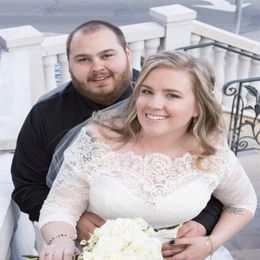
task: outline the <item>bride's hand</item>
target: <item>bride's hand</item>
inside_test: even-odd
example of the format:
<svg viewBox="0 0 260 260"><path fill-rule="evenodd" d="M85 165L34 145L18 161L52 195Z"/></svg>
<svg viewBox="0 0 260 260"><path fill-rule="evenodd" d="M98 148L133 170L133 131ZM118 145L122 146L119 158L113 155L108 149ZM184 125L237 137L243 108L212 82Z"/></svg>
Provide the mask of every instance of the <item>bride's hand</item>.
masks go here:
<svg viewBox="0 0 260 260"><path fill-rule="evenodd" d="M40 253L39 258L41 260L71 260L73 256L73 255L81 253L80 252L78 248L77 248L72 240L69 240L65 238L64 239L60 238L62 239L57 239L54 244L49 245L45 245L42 249Z"/></svg>
<svg viewBox="0 0 260 260"><path fill-rule="evenodd" d="M175 240L175 243L173 247L176 246L186 246L185 250L169 258L165 258L168 260L179 260L183 259L188 260L195 260L193 259L200 260L204 259L207 257L212 253L213 247L212 249L212 244L208 236L200 236L198 237L191 237L179 238Z"/></svg>
<svg viewBox="0 0 260 260"><path fill-rule="evenodd" d="M199 223L195 221L191 220L182 224L179 228L177 232L177 238L186 237L191 237L202 236L206 235L206 230L204 226ZM186 245L182 245L176 246L178 245L172 245L168 243L164 243L162 246L162 254L164 258L168 260L172 259L173 256L183 251L187 250L188 246Z"/></svg>
<svg viewBox="0 0 260 260"><path fill-rule="evenodd" d="M90 234L92 234L93 233L95 228L98 227L102 226L105 222L102 218L95 214L90 212L84 212L77 224L77 236L79 240L79 241L85 239L83 240L87 240L90 238Z"/></svg>
<svg viewBox="0 0 260 260"><path fill-rule="evenodd" d="M166 242L162 244L162 256L165 258L163 259L169 260L173 258L170 258L174 256L174 255L179 253L183 251L186 247L186 245L174 246L176 245L169 243L171 242Z"/></svg>

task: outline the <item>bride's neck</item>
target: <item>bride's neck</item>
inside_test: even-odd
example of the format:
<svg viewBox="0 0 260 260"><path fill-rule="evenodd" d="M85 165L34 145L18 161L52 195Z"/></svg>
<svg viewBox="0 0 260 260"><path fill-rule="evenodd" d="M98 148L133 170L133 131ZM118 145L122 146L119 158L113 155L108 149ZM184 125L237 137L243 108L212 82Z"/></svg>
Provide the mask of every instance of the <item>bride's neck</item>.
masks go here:
<svg viewBox="0 0 260 260"><path fill-rule="evenodd" d="M165 137L160 137L148 136L141 132L138 137L137 140L137 146L139 150L140 148L140 153L144 154L155 153L161 153L167 155L171 157L176 157L180 156L189 151L187 144L189 143L191 138L189 134L186 133L179 136L170 137L164 136Z"/></svg>

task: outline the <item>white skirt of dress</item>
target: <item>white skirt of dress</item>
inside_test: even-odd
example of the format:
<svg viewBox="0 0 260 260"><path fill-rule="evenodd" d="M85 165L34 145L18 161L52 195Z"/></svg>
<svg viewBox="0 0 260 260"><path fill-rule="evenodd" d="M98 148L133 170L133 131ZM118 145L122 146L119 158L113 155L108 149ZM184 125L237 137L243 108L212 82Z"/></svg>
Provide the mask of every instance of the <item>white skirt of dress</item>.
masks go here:
<svg viewBox="0 0 260 260"><path fill-rule="evenodd" d="M206 260L233 260L233 258L228 250L223 246L222 246L216 250L213 254L205 259Z"/></svg>

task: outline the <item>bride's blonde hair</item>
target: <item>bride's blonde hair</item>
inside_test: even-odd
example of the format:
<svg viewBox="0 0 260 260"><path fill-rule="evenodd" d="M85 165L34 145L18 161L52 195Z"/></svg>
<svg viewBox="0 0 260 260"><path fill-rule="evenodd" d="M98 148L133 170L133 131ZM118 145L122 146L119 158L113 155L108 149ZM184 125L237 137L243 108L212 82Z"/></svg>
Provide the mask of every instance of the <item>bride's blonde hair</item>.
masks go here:
<svg viewBox="0 0 260 260"><path fill-rule="evenodd" d="M164 51L151 56L147 59L143 67L133 93L120 116L120 126L113 120L104 124L117 133L118 133L116 140L126 143L131 140L135 139L141 128L141 126L137 118L136 107L136 101L140 93L140 88L143 82L152 70L159 68L168 68L176 70L184 70L188 72L192 75L193 90L199 111L198 117L192 119L188 128L188 133L194 136L203 150L199 156L199 160L204 157L214 154L216 150L210 138L214 133L224 131L224 122L222 115L221 105L217 101L213 93L215 82L215 76L211 65L205 60L201 58L196 58L185 52L168 52Z"/></svg>

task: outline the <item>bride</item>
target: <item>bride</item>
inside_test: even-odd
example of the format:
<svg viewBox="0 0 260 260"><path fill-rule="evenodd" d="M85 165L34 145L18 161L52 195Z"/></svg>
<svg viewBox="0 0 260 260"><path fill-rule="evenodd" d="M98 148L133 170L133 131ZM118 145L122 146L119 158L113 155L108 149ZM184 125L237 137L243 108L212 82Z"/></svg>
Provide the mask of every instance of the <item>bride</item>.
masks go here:
<svg viewBox="0 0 260 260"><path fill-rule="evenodd" d="M220 246L246 225L253 217L256 206L256 195L250 182L239 162L226 143L220 105L216 101L213 94L214 82L214 74L209 64L201 59L195 58L186 53L172 52L162 52L148 58L143 68L133 94L129 99L118 105L97 113L81 127L80 131L64 154L64 159L57 177L41 210L40 219L41 232L46 243L40 255L40 259L70 259L77 250L74 243L76 223L86 209L106 219L142 217L155 229L179 224L194 218L206 205L212 194L223 203L224 209L218 222L210 236L187 238L177 238L174 245L163 244L169 251L180 245L194 245L195 251L190 255L177 255L167 259L204 259L211 255L211 259L232 259L229 253Z"/></svg>

